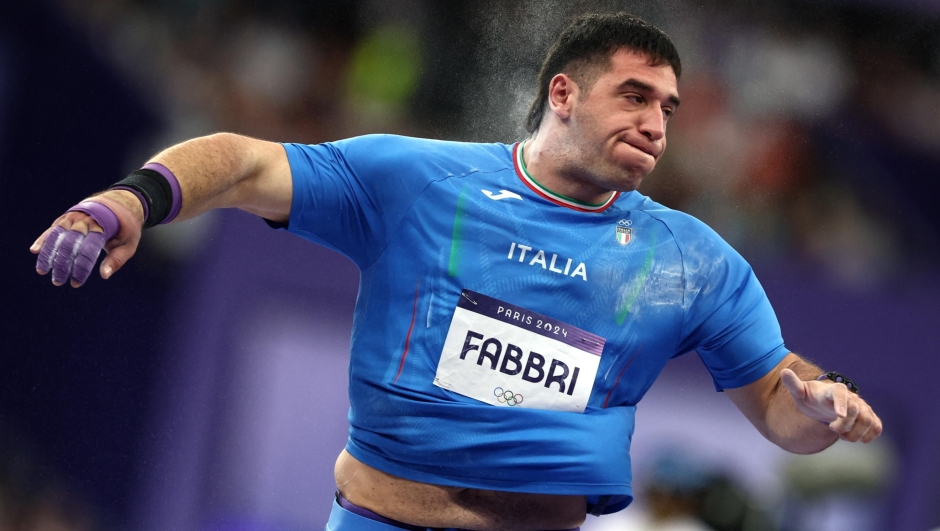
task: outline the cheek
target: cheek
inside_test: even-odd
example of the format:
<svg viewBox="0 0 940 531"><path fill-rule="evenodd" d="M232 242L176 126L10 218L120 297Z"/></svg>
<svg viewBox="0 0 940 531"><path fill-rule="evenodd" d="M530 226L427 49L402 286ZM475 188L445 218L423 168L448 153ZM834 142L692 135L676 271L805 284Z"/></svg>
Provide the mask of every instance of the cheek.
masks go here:
<svg viewBox="0 0 940 531"><path fill-rule="evenodd" d="M610 136L625 137L635 135L637 127L636 118L635 114L624 112L615 112L606 117L603 122L605 129Z"/></svg>

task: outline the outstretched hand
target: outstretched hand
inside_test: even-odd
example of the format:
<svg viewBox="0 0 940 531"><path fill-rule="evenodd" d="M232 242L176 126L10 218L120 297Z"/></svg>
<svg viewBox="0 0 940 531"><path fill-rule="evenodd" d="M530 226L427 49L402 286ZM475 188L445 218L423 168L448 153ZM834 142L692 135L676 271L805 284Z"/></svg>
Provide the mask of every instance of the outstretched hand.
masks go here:
<svg viewBox="0 0 940 531"><path fill-rule="evenodd" d="M862 398L848 390L844 384L827 381L803 381L791 369L783 369L779 375L799 411L808 417L828 424L831 430L839 434L842 439L853 442L861 441L868 444L882 433L882 422L867 403Z"/></svg>
<svg viewBox="0 0 940 531"><path fill-rule="evenodd" d="M119 190L113 190L86 200L106 206L117 218L119 225L114 235L107 239L104 228L87 213L75 211L67 212L58 218L30 247L31 252L37 255L36 271L43 276L51 271L53 285L60 286L70 280L72 287L79 287L86 282L102 248L108 253L100 266L101 277L107 279L122 267L136 252L143 228L143 208L139 200L131 193Z"/></svg>

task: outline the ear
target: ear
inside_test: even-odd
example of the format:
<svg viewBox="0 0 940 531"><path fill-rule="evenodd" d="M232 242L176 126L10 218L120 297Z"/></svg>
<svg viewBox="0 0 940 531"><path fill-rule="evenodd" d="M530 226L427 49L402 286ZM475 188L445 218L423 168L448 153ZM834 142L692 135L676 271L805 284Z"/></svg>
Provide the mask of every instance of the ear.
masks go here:
<svg viewBox="0 0 940 531"><path fill-rule="evenodd" d="M550 81L548 89L548 103L551 110L559 119L565 120L570 116L572 108L577 100L578 88L576 83L566 74L561 73L555 75Z"/></svg>

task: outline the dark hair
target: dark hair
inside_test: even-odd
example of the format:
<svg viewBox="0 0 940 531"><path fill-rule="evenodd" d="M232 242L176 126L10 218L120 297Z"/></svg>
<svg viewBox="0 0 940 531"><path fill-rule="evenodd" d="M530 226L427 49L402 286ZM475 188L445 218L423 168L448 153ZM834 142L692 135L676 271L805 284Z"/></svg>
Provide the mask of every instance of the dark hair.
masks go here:
<svg viewBox="0 0 940 531"><path fill-rule="evenodd" d="M651 65L669 64L673 69L677 78L681 75L681 64L677 50L667 35L656 27L630 14L621 12L612 14L588 14L579 16L561 33L549 51L538 76L538 92L526 118L526 129L534 134L540 126L548 98L549 83L554 76L567 70L572 77L584 74L585 69L609 60L614 53L623 48L648 54ZM593 81L582 82L587 89Z"/></svg>

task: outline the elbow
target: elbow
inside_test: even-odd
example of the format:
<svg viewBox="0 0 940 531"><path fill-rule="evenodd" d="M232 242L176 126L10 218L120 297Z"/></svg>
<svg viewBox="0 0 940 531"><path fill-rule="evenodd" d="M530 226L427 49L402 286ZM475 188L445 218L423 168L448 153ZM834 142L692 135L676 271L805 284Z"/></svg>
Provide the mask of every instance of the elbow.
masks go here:
<svg viewBox="0 0 940 531"><path fill-rule="evenodd" d="M787 437L768 437L768 439L779 447L788 452L799 455L809 455L818 453L830 447L839 439L839 435L829 429L827 425L819 423L819 427L813 427Z"/></svg>
<svg viewBox="0 0 940 531"><path fill-rule="evenodd" d="M250 144L250 139L239 134L224 132L219 132L201 137L197 140L203 142L206 147L212 152L220 155L229 157L242 150L245 146Z"/></svg>

